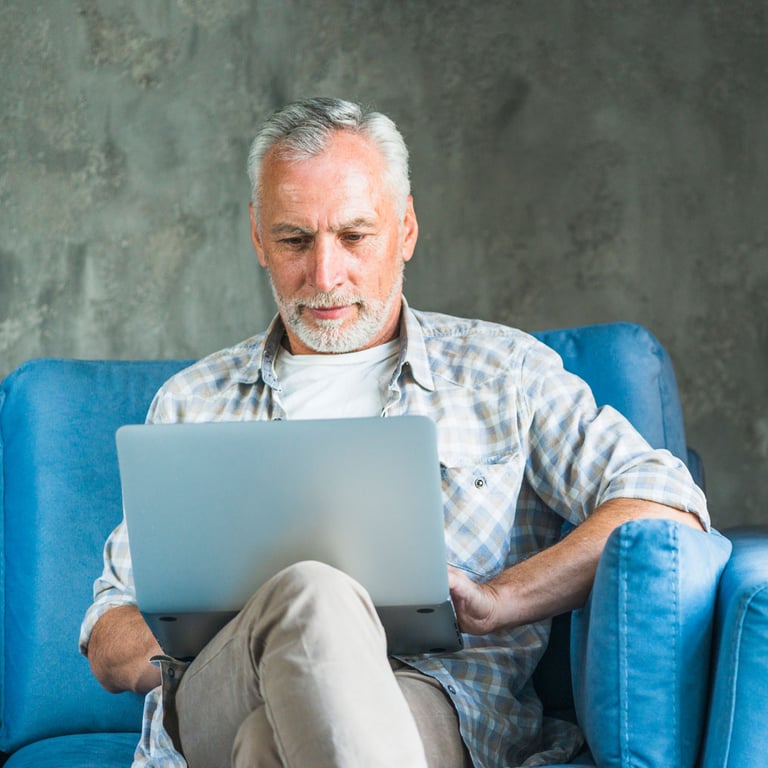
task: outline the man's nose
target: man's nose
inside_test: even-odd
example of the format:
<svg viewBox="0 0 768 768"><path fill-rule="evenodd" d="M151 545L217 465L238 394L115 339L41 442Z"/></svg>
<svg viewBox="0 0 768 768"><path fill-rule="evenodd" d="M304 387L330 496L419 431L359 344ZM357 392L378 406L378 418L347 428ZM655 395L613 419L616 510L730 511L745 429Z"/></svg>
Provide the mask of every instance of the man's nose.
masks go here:
<svg viewBox="0 0 768 768"><path fill-rule="evenodd" d="M310 267L310 279L315 289L319 291L328 292L341 285L345 282L345 252L335 238L318 238L315 245L313 262Z"/></svg>

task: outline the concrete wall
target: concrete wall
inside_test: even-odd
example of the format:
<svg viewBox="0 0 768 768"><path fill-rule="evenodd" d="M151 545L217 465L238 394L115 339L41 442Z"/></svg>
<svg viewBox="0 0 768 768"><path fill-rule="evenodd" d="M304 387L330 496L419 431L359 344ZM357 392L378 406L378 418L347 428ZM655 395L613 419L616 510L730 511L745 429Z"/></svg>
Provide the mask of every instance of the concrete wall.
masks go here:
<svg viewBox="0 0 768 768"><path fill-rule="evenodd" d="M644 323L667 345L677 368L690 440L704 454L713 516L719 526L768 520L768 6L764 0L522 0L518 2L377 0L1 0L0 22L0 376L33 355L116 357L199 356L260 330L273 313L271 296L250 249L244 159L255 125L272 108L303 95L340 95L370 103L394 116L412 147L414 188L423 237L408 272L407 295L419 307L483 317L532 329L624 319Z"/></svg>

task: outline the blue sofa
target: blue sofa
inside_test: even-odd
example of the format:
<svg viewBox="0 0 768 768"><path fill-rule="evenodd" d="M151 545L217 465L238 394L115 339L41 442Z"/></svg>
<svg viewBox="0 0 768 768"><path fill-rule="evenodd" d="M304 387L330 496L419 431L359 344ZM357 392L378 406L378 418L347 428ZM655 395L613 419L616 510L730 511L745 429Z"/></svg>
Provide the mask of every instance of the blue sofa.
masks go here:
<svg viewBox="0 0 768 768"><path fill-rule="evenodd" d="M23 364L3 381L0 391L0 497L2 505L0 592L0 744L9 768L109 768L130 765L141 717L141 698L131 694L108 694L99 687L77 647L79 623L90 601L93 578L100 572L103 541L122 515L114 442L117 426L143 421L151 396L185 361L87 361L40 359ZM534 679L548 714L579 719L590 746L575 764L610 766L768 766L767 732L762 723L768 685L768 611L765 588L768 583L768 537L757 531L742 531L730 540L718 534L706 534L666 521L635 521L615 530L605 550L589 602L582 610L554 619L552 641ZM700 464L687 449L678 394L670 360L657 340L645 329L631 324L610 324L537 334L562 355L566 366L590 382L597 400L619 408L655 446L665 447L686 460L700 482Z"/></svg>

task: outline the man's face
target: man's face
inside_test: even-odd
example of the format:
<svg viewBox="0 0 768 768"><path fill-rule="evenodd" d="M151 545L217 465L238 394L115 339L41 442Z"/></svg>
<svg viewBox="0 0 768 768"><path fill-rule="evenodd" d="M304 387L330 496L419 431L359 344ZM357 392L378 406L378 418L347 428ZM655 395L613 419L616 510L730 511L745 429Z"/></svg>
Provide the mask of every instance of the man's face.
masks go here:
<svg viewBox="0 0 768 768"><path fill-rule="evenodd" d="M391 191L385 180L385 162L378 148L367 139L341 130L334 135L321 155L305 160L288 161L269 151L262 165L260 220L258 226L251 206L251 233L260 264L268 270L278 308L286 328L291 351L295 354L351 352L369 348L394 339L398 333L403 267L413 254L418 230L411 197L404 215L399 214Z"/></svg>

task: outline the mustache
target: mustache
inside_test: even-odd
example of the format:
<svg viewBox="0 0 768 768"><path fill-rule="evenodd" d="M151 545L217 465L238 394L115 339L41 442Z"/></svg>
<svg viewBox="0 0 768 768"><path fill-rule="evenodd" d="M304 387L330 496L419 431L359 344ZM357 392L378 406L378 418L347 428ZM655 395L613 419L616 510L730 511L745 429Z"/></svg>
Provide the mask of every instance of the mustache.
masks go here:
<svg viewBox="0 0 768 768"><path fill-rule="evenodd" d="M300 310L304 308L315 309L327 309L340 306L346 306L354 304L361 305L365 303L360 296L353 294L337 292L319 292L307 299L296 299L291 302L296 308Z"/></svg>

